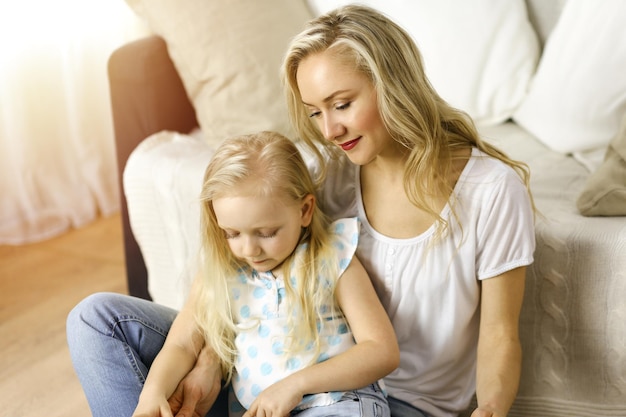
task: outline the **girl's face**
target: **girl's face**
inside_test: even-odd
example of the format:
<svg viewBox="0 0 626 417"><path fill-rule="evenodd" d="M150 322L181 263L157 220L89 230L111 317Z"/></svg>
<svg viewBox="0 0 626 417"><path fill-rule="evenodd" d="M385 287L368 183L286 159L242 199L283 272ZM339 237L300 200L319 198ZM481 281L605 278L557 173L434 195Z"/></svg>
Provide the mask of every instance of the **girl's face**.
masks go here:
<svg viewBox="0 0 626 417"><path fill-rule="evenodd" d="M390 146L393 142L380 116L375 89L372 83L365 75L339 60L333 53L327 50L323 52L310 55L300 62L297 72L297 84L305 107L325 138L340 147L354 164L363 165L370 163L378 156L392 151L396 146Z"/></svg>
<svg viewBox="0 0 626 417"><path fill-rule="evenodd" d="M221 198L213 200L213 208L217 218L218 225L223 231L233 254L259 272L271 271L280 266L286 258L290 256L296 247L300 239L302 227L306 227L310 224L314 203L314 197L310 194L300 201L295 201L290 198L273 195L264 197L256 196L253 189L250 192Z"/></svg>

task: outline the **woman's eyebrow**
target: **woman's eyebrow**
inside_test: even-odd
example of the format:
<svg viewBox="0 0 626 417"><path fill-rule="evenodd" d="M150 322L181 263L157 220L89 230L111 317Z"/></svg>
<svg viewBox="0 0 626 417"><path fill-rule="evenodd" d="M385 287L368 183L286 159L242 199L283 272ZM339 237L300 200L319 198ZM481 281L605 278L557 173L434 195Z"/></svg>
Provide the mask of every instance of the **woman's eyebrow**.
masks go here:
<svg viewBox="0 0 626 417"><path fill-rule="evenodd" d="M326 103L332 100L338 95L348 92L348 90L339 90L334 92L322 100L323 103ZM309 106L314 106L310 104L303 101L302 100L302 104Z"/></svg>

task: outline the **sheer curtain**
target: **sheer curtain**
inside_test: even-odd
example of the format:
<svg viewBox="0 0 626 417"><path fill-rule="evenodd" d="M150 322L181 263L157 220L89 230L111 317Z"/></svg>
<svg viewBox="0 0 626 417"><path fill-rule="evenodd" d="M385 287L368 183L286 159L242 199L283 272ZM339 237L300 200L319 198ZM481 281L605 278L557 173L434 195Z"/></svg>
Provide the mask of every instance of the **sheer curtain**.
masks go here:
<svg viewBox="0 0 626 417"><path fill-rule="evenodd" d="M71 228L85 225L100 215L109 216L120 208L106 66L110 53L123 43L147 34L147 30L122 0L31 0L9 1L1 0L0 5L0 244L22 244L47 239Z"/></svg>

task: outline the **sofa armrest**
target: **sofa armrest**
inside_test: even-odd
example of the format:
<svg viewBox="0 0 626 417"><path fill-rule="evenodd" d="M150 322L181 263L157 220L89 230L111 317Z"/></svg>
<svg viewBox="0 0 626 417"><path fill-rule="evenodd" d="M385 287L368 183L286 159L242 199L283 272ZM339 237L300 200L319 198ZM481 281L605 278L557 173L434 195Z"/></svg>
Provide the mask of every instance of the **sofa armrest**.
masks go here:
<svg viewBox="0 0 626 417"><path fill-rule="evenodd" d="M123 173L129 156L139 143L152 134L165 130L188 133L198 126L194 109L187 96L177 72L168 54L165 42L160 37L152 36L126 44L114 51L108 61L108 73L116 150L121 206L121 210L128 289L129 294L143 298L149 299L146 267L140 250L130 228L126 199L123 187Z"/></svg>

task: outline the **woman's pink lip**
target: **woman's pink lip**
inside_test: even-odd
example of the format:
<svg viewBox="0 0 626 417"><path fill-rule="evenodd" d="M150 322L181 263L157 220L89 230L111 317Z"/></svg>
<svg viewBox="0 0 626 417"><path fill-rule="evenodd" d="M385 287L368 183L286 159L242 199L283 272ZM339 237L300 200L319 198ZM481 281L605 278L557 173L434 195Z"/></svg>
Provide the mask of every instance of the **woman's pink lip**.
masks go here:
<svg viewBox="0 0 626 417"><path fill-rule="evenodd" d="M339 145L344 151L348 151L354 148L357 144L360 141L361 137L354 139L343 143Z"/></svg>

